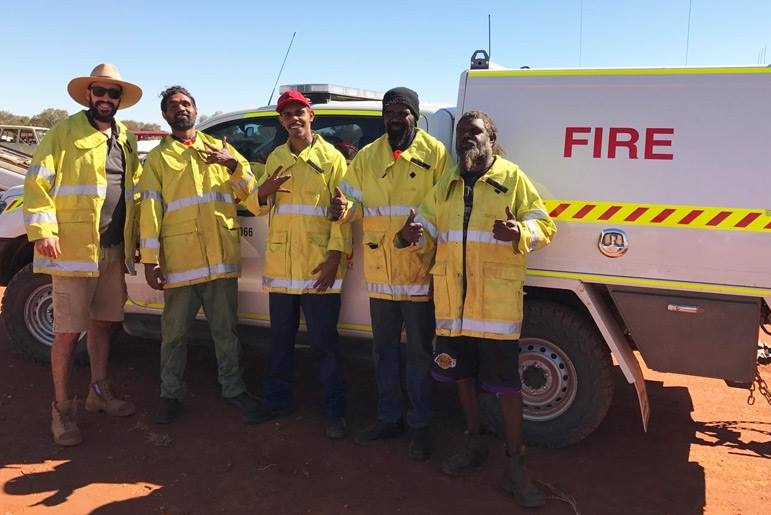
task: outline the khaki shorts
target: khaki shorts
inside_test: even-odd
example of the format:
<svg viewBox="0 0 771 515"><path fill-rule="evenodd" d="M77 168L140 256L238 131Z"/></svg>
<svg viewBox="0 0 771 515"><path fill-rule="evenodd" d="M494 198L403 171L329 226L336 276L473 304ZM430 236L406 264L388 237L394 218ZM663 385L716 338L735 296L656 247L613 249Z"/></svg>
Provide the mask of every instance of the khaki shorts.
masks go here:
<svg viewBox="0 0 771 515"><path fill-rule="evenodd" d="M123 309L127 296L124 274L124 252L122 244L101 249L98 267L99 277L72 277L52 276L54 321L54 333L79 333L87 330L90 320L111 321L123 321Z"/></svg>

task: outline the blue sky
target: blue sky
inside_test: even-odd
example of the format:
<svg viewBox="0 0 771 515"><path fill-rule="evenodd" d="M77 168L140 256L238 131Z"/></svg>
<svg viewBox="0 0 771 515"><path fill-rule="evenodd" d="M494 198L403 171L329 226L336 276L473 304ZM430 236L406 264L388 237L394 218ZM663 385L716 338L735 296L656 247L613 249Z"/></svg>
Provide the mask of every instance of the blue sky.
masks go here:
<svg viewBox="0 0 771 515"><path fill-rule="evenodd" d="M193 92L201 114L265 106L293 32L298 32L279 83L326 82L384 91L395 85L406 85L418 91L422 100L455 103L459 76L475 49L488 47L487 14L492 15L492 59L506 67L579 67L678 66L686 64L689 0L521 0L474 2L425 1L357 2L347 0L274 2L224 0L172 2L134 0L64 1L58 2L0 0L3 30L2 73L0 77L0 109L31 116L50 106L74 112L79 108L66 93L66 83L75 76L87 75L98 62L113 62L125 78L142 86L145 95L139 104L120 113L122 118L160 123L167 128L160 115L158 93L168 85L181 84ZM771 0L693 0L687 65L767 64L771 58Z"/></svg>

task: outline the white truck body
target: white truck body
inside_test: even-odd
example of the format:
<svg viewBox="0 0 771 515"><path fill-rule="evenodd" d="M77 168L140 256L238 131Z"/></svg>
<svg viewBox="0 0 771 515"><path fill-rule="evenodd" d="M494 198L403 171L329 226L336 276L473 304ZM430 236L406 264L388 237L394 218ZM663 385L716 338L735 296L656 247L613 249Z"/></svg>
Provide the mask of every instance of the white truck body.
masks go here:
<svg viewBox="0 0 771 515"><path fill-rule="evenodd" d="M457 108L426 106L418 124L452 147L455 116L475 109L489 114L497 125L499 141L510 160L520 165L536 185L559 229L553 244L529 256L523 333L520 342L520 373L523 384L526 440L558 447L580 441L600 424L610 404L613 388L611 353L637 392L646 428L649 414L645 383L635 349L651 369L720 378L745 387L755 378L758 326L768 322L771 299L771 206L764 185L771 174L771 67L538 70L488 70L472 57L472 68L461 74ZM5 294L20 306L43 307L18 313L28 327L10 337L32 343L51 332L50 288L23 289L30 266L16 272L32 255L19 233L19 208L0 215L0 235L6 268L15 274ZM269 326L268 297L261 285L267 217L240 216L242 241L242 275L239 281L239 319L244 326ZM218 115L199 126L214 136L224 136L259 169L275 141L277 122L272 107ZM379 101L333 101L317 105L314 126L325 138L339 137L360 146L382 131ZM372 331L363 276L360 227L355 226L352 263L345 280L339 329L345 335L369 337ZM157 335L164 296L146 285L140 266L138 276L128 278L127 332L138 335ZM483 401L483 417L495 426L495 403ZM13 324L4 308L4 326Z"/></svg>

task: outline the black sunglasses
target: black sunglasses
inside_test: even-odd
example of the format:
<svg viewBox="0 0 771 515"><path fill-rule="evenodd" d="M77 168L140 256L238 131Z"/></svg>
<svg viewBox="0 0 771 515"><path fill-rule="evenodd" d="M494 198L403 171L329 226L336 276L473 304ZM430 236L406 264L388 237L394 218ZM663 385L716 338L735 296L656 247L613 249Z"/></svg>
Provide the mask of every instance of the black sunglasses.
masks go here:
<svg viewBox="0 0 771 515"><path fill-rule="evenodd" d="M122 90L119 88L108 88L97 86L91 86L90 90L94 96L99 97L103 97L107 95L112 99L119 99L122 94Z"/></svg>

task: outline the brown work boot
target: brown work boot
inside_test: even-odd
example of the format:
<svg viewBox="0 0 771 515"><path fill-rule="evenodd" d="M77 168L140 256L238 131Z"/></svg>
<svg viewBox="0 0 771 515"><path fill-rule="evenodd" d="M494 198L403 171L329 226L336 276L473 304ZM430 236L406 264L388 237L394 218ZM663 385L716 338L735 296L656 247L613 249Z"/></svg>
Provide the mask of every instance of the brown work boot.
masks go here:
<svg viewBox="0 0 771 515"><path fill-rule="evenodd" d="M464 447L455 454L446 459L443 463L441 469L445 474L453 476L458 476L467 474L473 471L483 464L486 460L488 455L488 451L481 438L480 435L476 435L470 434Z"/></svg>
<svg viewBox="0 0 771 515"><path fill-rule="evenodd" d="M116 398L112 393L108 381L105 379L90 384L88 396L85 403L85 410L92 412L96 412L101 411L113 416L128 416L133 414L136 410L135 406L130 402Z"/></svg>
<svg viewBox="0 0 771 515"><path fill-rule="evenodd" d="M77 398L67 400L58 402L54 401L51 406L51 413L52 417L51 426L54 442L59 445L64 446L74 446L82 443L82 436L76 422L77 416Z"/></svg>
<svg viewBox="0 0 771 515"><path fill-rule="evenodd" d="M522 447L519 453L511 455L504 478L503 489L513 495L520 506L531 508L543 506L546 502L544 492L533 482L527 469L524 463L524 451Z"/></svg>

